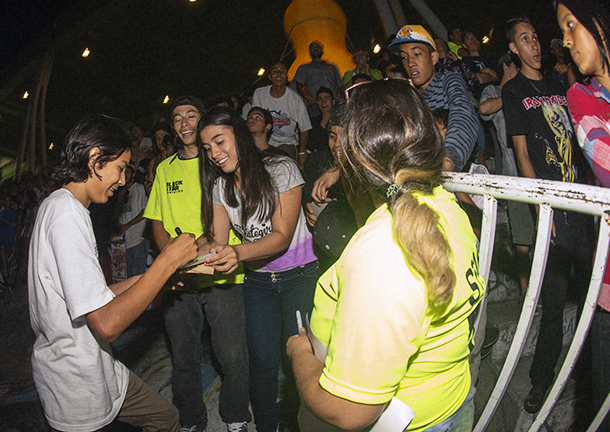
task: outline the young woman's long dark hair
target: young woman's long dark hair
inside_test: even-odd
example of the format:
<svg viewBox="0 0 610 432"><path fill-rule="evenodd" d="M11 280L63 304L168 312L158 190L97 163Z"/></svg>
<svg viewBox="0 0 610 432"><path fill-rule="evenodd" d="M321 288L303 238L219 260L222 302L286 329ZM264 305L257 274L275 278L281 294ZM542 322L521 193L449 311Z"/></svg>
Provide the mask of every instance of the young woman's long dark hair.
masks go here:
<svg viewBox="0 0 610 432"><path fill-rule="evenodd" d="M245 225L248 219L255 215L262 219L270 219L275 210L277 192L274 187L269 174L265 168L265 163L269 163L272 158L259 151L255 144L251 133L245 121L233 110L226 107L213 107L202 116L198 124L198 133L208 126L215 125L221 125L231 128L235 136L235 143L241 177L240 181L242 204L242 225ZM240 205L236 193L234 173L225 173L212 161L208 159L206 150L199 146L200 171L203 194L202 201L202 211L204 227L204 234L207 240L211 242L214 234L210 231L213 221L213 188L215 180L219 177L225 178L225 188L221 192L229 206L236 208Z"/></svg>
<svg viewBox="0 0 610 432"><path fill-rule="evenodd" d="M451 264L451 249L439 221L439 214L429 206L416 198L413 194L432 195L435 188L441 185L441 170L444 153L444 146L433 116L422 97L406 80L391 79L371 82L353 89L350 93L343 124L342 142L343 154L342 165L347 180L356 185L362 190L368 190L377 202L386 202L393 217L393 232L409 266L418 272L426 284L429 303L434 306L444 305L451 299L456 280ZM388 190L397 192L388 196Z"/></svg>
<svg viewBox="0 0 610 432"><path fill-rule="evenodd" d="M604 71L610 71L610 62L609 58L610 54L610 42L608 41L610 37L610 7L606 1L592 0L554 0L555 11L559 4L563 4L586 29L593 37L600 52L603 64Z"/></svg>

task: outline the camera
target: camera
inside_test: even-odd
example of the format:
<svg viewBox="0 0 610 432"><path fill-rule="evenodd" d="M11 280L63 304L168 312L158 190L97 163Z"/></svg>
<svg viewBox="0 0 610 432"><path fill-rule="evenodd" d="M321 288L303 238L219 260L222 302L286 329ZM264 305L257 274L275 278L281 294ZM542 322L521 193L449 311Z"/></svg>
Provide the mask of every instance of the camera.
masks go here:
<svg viewBox="0 0 610 432"><path fill-rule="evenodd" d="M168 134L163 135L162 140L162 144L165 149L167 149L172 146L174 145L174 138L171 134L167 133Z"/></svg>

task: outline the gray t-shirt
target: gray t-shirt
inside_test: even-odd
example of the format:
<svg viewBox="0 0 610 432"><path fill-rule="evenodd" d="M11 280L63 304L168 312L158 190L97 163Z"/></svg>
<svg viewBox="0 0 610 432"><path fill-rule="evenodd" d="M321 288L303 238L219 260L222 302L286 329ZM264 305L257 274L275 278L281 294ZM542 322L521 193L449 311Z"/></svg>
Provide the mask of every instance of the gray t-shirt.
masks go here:
<svg viewBox="0 0 610 432"><path fill-rule="evenodd" d="M339 98L340 94L340 88L342 84L342 80L338 70L335 66L324 61L321 62L313 61L311 63L305 64L299 66L295 74L293 81L302 83L306 86L308 94L315 97L319 88L323 86L332 90L335 98Z"/></svg>
<svg viewBox="0 0 610 432"><path fill-rule="evenodd" d="M491 120L493 123L501 150L502 154L502 175L513 176L518 176L518 172L513 149L508 147L507 142L505 119L503 109L488 115L480 114L481 118L487 121ZM498 85L487 85L481 94L480 103L486 100L501 97L502 91L502 87Z"/></svg>
<svg viewBox="0 0 610 432"><path fill-rule="evenodd" d="M261 271L282 271L317 260L313 251L313 242L311 234L307 227L305 218L302 208L300 208L296 227L289 248L273 257L247 263L249 267ZM238 207L230 207L225 200L224 194L225 180L221 177L215 183L213 193L213 205L222 205L226 210L232 225L243 237L245 243L254 242L273 232L272 220L260 219L258 213L251 217L244 226L241 219L241 196L236 192L239 203ZM280 156L267 161L265 166L272 179L272 183L278 195L289 190L303 185L304 181L296 163L290 158Z"/></svg>

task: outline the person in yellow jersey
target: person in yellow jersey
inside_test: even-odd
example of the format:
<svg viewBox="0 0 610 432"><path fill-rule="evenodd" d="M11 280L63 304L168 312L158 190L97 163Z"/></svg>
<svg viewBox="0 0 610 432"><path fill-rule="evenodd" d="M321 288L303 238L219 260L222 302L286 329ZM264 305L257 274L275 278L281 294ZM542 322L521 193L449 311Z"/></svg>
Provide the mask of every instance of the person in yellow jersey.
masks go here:
<svg viewBox="0 0 610 432"><path fill-rule="evenodd" d="M406 430L435 432L443 430L468 431L472 429L474 410L474 388L471 382L468 359L473 338L475 311L485 291L484 282L478 271L476 240L467 216L456 203L454 197L440 185L444 150L441 138L431 113L422 97L405 79L369 82L349 89L342 140L342 167L346 180L371 194L377 208L353 237L338 260L318 281L311 320L310 332L329 349L322 365L316 357L304 328L287 342L287 348L302 399L299 423L302 432L352 430L373 426L394 397L413 409L415 414Z"/></svg>

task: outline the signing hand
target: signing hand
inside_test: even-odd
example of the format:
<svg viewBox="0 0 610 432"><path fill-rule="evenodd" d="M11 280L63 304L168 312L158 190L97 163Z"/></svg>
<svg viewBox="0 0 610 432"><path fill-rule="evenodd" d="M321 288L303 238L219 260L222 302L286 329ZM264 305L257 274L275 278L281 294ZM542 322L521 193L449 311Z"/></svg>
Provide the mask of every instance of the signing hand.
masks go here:
<svg viewBox="0 0 610 432"><path fill-rule="evenodd" d="M176 269L195 259L198 255L194 235L189 233L184 233L177 237L170 239L159 256L160 259L167 260L168 264L172 266Z"/></svg>

